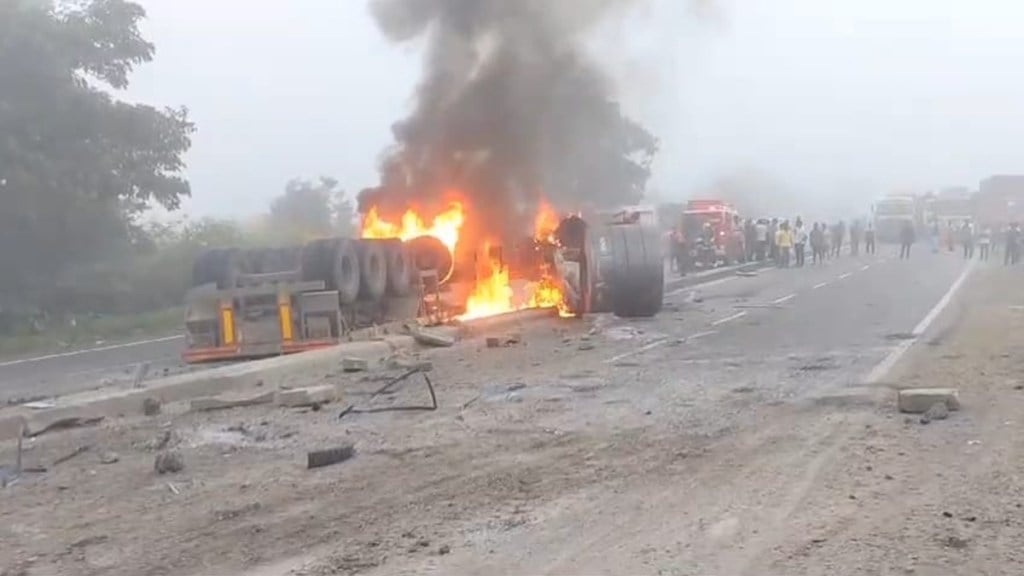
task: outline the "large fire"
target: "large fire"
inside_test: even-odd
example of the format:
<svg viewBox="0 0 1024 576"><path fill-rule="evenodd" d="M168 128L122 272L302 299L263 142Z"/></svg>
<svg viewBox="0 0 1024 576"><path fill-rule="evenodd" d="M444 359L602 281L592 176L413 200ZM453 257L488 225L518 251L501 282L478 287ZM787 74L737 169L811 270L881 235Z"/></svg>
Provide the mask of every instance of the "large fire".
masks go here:
<svg viewBox="0 0 1024 576"><path fill-rule="evenodd" d="M422 236L432 236L438 238L448 249L450 253L454 254L460 231L465 221L465 212L462 204L458 202L452 202L447 209L431 219L429 224L411 208L402 215L400 223L389 222L381 218L376 207L372 207L362 220L362 237L375 239L394 238L406 241Z"/></svg>
<svg viewBox="0 0 1024 576"><path fill-rule="evenodd" d="M492 255L489 242L484 244L478 252L486 259L477 266L475 283L465 303L465 312L459 318L465 320L486 317L528 308L559 308L561 313L565 315L562 291L556 281L545 271L540 282L531 282L522 302L517 302L510 280L509 269L500 259ZM398 221L388 221L381 217L376 207L371 208L362 219L362 238L398 238L405 241L422 236L432 236L438 238L448 249L454 259L461 232L467 216L464 205L453 201L446 210L430 219L412 209L407 210ZM539 242L553 243L555 230L559 222L558 216L550 206L543 204L535 218L534 238Z"/></svg>

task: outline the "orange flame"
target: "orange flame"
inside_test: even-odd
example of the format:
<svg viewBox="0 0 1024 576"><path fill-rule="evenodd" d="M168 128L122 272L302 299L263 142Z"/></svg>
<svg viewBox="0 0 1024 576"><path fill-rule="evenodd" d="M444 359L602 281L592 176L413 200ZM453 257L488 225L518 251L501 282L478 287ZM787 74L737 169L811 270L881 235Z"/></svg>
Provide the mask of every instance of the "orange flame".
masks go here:
<svg viewBox="0 0 1024 576"><path fill-rule="evenodd" d="M432 236L437 238L448 248L450 253L454 254L460 231L465 221L465 214L462 204L458 202L451 202L449 208L432 219L429 224L412 209L407 210L403 215L399 224L381 219L377 207L372 207L363 219L361 237L374 239L389 238L397 238L403 241L407 241L422 236Z"/></svg>
<svg viewBox="0 0 1024 576"><path fill-rule="evenodd" d="M548 203L542 201L534 221L534 237L537 241L554 243L554 235L560 221L558 215Z"/></svg>
<svg viewBox="0 0 1024 576"><path fill-rule="evenodd" d="M517 298L511 286L509 269L499 259L490 257L490 244L485 242L480 253L487 255L478 268L476 282L465 304L465 313L459 318L465 320L487 317L529 308L558 308L562 316L572 315L565 310L562 290L547 270L543 271L541 280L528 286L526 293ZM365 238L395 238L406 241L422 236L432 236L440 240L454 257L461 230L467 218L467 214L462 203L453 201L446 210L429 219L411 209L406 210L399 221L389 221L381 217L377 207L372 207L363 218L361 236ZM534 235L537 242L554 243L554 233L559 223L558 214L546 203L542 203L535 218Z"/></svg>

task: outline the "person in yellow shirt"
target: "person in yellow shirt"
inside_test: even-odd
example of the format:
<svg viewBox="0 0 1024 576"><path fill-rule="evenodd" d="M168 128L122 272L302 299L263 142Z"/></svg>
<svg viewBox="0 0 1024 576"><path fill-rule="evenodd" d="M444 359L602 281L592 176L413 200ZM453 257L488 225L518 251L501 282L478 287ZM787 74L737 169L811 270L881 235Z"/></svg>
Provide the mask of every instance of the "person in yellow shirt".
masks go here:
<svg viewBox="0 0 1024 576"><path fill-rule="evenodd" d="M789 268L790 260L794 239L788 220L781 223L776 233L775 242L779 250L778 266L782 268Z"/></svg>

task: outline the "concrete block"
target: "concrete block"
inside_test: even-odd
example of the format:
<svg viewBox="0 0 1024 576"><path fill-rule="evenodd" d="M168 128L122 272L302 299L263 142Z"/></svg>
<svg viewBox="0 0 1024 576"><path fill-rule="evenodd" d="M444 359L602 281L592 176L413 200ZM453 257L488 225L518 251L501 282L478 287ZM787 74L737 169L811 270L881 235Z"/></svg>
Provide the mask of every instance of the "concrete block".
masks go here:
<svg viewBox="0 0 1024 576"><path fill-rule="evenodd" d="M456 341L455 338L441 333L438 331L427 329L420 329L413 332L413 337L417 343L429 346L438 347L453 347Z"/></svg>
<svg viewBox="0 0 1024 576"><path fill-rule="evenodd" d="M337 388L333 385L322 385L311 387L277 391L277 393L275 401L277 405L287 407L302 407L330 403L336 401L338 398Z"/></svg>
<svg viewBox="0 0 1024 576"><path fill-rule="evenodd" d="M935 403L944 403L949 411L955 411L960 409L958 390L950 388L921 388L917 389L907 389L898 391L898 408L900 412L916 414L925 414Z"/></svg>
<svg viewBox="0 0 1024 576"><path fill-rule="evenodd" d="M272 403L275 398L275 393L272 391L267 392L255 395L250 394L246 395L240 394L226 394L214 397L205 397L192 399L190 403L190 410L195 412L218 410Z"/></svg>
<svg viewBox="0 0 1024 576"><path fill-rule="evenodd" d="M360 358L347 357L342 359L342 368L344 372L366 372L369 368L369 363L366 359Z"/></svg>

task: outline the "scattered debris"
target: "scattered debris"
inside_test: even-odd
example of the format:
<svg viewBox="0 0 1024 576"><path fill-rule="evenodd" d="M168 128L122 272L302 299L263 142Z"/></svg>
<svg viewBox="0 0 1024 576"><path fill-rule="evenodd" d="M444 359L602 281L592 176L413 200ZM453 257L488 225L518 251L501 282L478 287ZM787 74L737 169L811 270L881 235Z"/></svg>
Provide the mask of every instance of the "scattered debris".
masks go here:
<svg viewBox="0 0 1024 576"><path fill-rule="evenodd" d="M442 545L438 550L438 555L445 555L450 554L451 550L450 546L446 545Z"/></svg>
<svg viewBox="0 0 1024 576"><path fill-rule="evenodd" d="M180 495L180 491L175 484L171 482L167 482L166 486L167 486L168 490L174 494L175 495Z"/></svg>
<svg viewBox="0 0 1024 576"><path fill-rule="evenodd" d="M294 408L301 407L317 406L330 403L336 401L338 398L337 388L331 384L287 390L283 390L276 393L275 403L279 406Z"/></svg>
<svg viewBox="0 0 1024 576"><path fill-rule="evenodd" d="M143 444L142 448L148 451L162 451L170 446L175 445L180 441L180 439L175 431L171 429L164 430L157 436Z"/></svg>
<svg viewBox="0 0 1024 576"><path fill-rule="evenodd" d="M235 519L241 516L260 510L263 505L259 502L253 502L238 508L214 511L215 518L219 521L223 521Z"/></svg>
<svg viewBox="0 0 1024 576"><path fill-rule="evenodd" d="M202 397L191 400L190 405L190 410L194 412L201 412L227 409L273 403L275 396L275 392L271 391L253 395L228 394L212 397Z"/></svg>
<svg viewBox="0 0 1024 576"><path fill-rule="evenodd" d="M617 367L630 368L635 368L641 366L641 362L634 360L621 360L614 363L613 366Z"/></svg>
<svg viewBox="0 0 1024 576"><path fill-rule="evenodd" d="M119 454L115 452L111 451L103 451L99 456L99 463L106 465L117 463L120 459Z"/></svg>
<svg viewBox="0 0 1024 576"><path fill-rule="evenodd" d="M52 430L58 430L95 425L104 420L104 416L85 417L77 416L72 416L58 419L51 422L41 424L38 429L34 429L31 421L27 423L24 432L24 436L35 437Z"/></svg>
<svg viewBox="0 0 1024 576"><path fill-rule="evenodd" d="M745 277L754 277L758 276L758 273L753 271L752 271L739 270L735 272L736 276Z"/></svg>
<svg viewBox="0 0 1024 576"><path fill-rule="evenodd" d="M361 413L366 414L387 411L419 411L423 410L428 411L436 410L438 406L435 391L426 371L417 367L411 369L400 375L392 379L383 386L370 395L369 401L387 392L394 386L406 380L410 377L416 374L422 374L424 380L427 386L431 400L431 406L407 406L365 409L357 409L354 405L350 405L343 410L339 415L339 420L350 413Z"/></svg>
<svg viewBox="0 0 1024 576"><path fill-rule="evenodd" d="M521 382L517 382L507 386L507 391L511 392L519 390L526 388L526 384Z"/></svg>
<svg viewBox="0 0 1024 576"><path fill-rule="evenodd" d="M162 410L162 403L158 398L152 397L143 398L142 407L142 411L145 416L152 416L159 415Z"/></svg>
<svg viewBox="0 0 1024 576"><path fill-rule="evenodd" d="M595 345L593 343L587 342L583 342L579 344L578 349L580 351L588 351L593 350L595 349Z"/></svg>
<svg viewBox="0 0 1024 576"><path fill-rule="evenodd" d="M154 463L154 470L160 475L177 473L184 469L184 460L181 454L174 450L169 450L157 454Z"/></svg>
<svg viewBox="0 0 1024 576"><path fill-rule="evenodd" d="M411 334L415 341L421 344L434 347L452 347L455 343L455 338L442 334L435 330L419 328L412 330Z"/></svg>
<svg viewBox="0 0 1024 576"><path fill-rule="evenodd" d="M485 342L487 348L497 348L501 346L501 340L497 337L487 337Z"/></svg>
<svg viewBox="0 0 1024 576"><path fill-rule="evenodd" d="M967 539L952 535L948 536L942 540L942 545L949 548L958 549L963 549L967 547L969 543Z"/></svg>
<svg viewBox="0 0 1024 576"><path fill-rule="evenodd" d="M21 407L30 409L35 410L39 410L52 408L56 407L56 403L52 400L35 400L18 405Z"/></svg>
<svg viewBox="0 0 1024 576"><path fill-rule="evenodd" d="M898 408L900 412L914 414L922 414L926 412L936 403L944 403L948 410L955 411L960 409L959 395L957 389L947 388L921 388L917 389L906 389L898 391Z"/></svg>
<svg viewBox="0 0 1024 576"><path fill-rule="evenodd" d="M307 469L313 469L332 465L343 462L352 458L355 454L355 449L353 444L346 444L339 447L325 450L314 451L307 453Z"/></svg>
<svg viewBox="0 0 1024 576"><path fill-rule="evenodd" d="M930 407L921 417L920 420L921 424L926 424L936 420L943 420L947 419L949 415L949 411L945 402L937 402Z"/></svg>
<svg viewBox="0 0 1024 576"><path fill-rule="evenodd" d="M133 376L133 388L141 388L150 368L150 362L147 361L137 364Z"/></svg>
<svg viewBox="0 0 1024 576"><path fill-rule="evenodd" d="M505 337L504 342L506 346L516 345L522 343L523 339L521 333L510 333Z"/></svg>
<svg viewBox="0 0 1024 576"><path fill-rule="evenodd" d="M91 446L87 445L83 445L77 447L71 452L54 460L53 464L54 466L62 464L69 461L86 452L90 450Z"/></svg>
<svg viewBox="0 0 1024 576"><path fill-rule="evenodd" d="M342 370L347 373L364 372L369 370L369 364L366 359L350 357L342 358Z"/></svg>
<svg viewBox="0 0 1024 576"><path fill-rule="evenodd" d="M917 337L914 333L910 332L898 332L896 333L890 333L885 335L885 339L890 340L912 340Z"/></svg>

